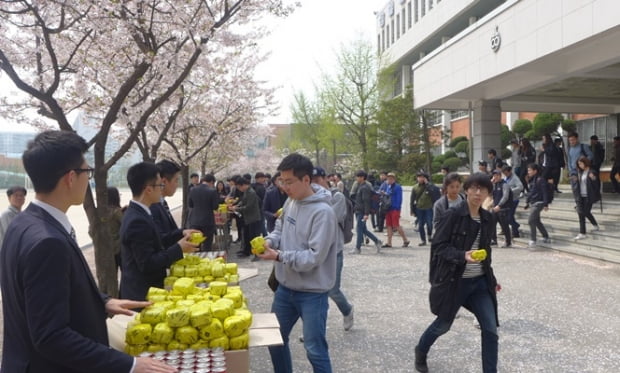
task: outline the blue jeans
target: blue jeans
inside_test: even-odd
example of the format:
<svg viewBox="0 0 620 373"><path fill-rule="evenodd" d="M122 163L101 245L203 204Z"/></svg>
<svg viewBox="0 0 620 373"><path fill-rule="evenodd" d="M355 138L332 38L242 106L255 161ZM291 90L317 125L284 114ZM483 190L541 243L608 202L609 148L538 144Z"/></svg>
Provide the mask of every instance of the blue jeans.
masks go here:
<svg viewBox="0 0 620 373"><path fill-rule="evenodd" d="M274 368L275 373L293 373L291 354L289 346L289 338L292 328L301 316L303 323L304 346L306 350L307 357L311 364L315 373L331 373L332 371L326 338L326 323L328 307L328 293L314 293L291 290L280 284L275 293L271 311L275 313L279 323L281 335L284 343L282 346L268 346Z"/></svg>
<svg viewBox="0 0 620 373"><path fill-rule="evenodd" d="M460 285L456 295L456 299L460 305L465 306L471 310L479 322L481 331L482 364L484 373L492 373L497 372L498 350L498 340L496 316L493 301L490 294L486 277L484 276L480 276L473 278L464 278L460 280ZM443 320L437 317L421 336L418 345L418 349L422 354L427 354L431 347L438 338L450 329L454 319L448 320Z"/></svg>
<svg viewBox="0 0 620 373"><path fill-rule="evenodd" d="M426 237L426 233L424 227L425 224L428 232L429 240L432 235L432 227L433 213L433 209L423 209L417 208L416 210L418 222L419 233L421 241L425 242L427 241Z"/></svg>
<svg viewBox="0 0 620 373"><path fill-rule="evenodd" d="M356 249L360 250L362 245L363 239L364 234L371 239L375 244L379 242L379 239L372 233L366 228L366 223L363 219L364 213L356 213L357 222L356 225Z"/></svg>
<svg viewBox="0 0 620 373"><path fill-rule="evenodd" d="M340 289L342 269L343 267L343 253L341 250L337 255L336 281L334 286L328 293L328 295L336 304L343 316L347 316L350 314L352 306L348 302L345 296Z"/></svg>

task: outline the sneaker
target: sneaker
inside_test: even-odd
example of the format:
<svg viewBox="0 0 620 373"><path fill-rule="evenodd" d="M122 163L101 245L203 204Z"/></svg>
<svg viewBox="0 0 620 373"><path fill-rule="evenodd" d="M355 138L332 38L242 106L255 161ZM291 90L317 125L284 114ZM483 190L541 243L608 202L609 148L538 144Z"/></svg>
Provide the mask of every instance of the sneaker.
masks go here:
<svg viewBox="0 0 620 373"><path fill-rule="evenodd" d="M415 369L419 372L423 373L427 373L428 372L427 359L427 355L419 351L418 346L416 346L414 352L415 350Z"/></svg>
<svg viewBox="0 0 620 373"><path fill-rule="evenodd" d="M543 243L551 243L551 238L549 237L547 237L543 239Z"/></svg>
<svg viewBox="0 0 620 373"><path fill-rule="evenodd" d="M390 248L393 246L390 244L386 244L388 243L384 244L380 247L383 248Z"/></svg>
<svg viewBox="0 0 620 373"><path fill-rule="evenodd" d="M596 224L592 230L590 231L595 232L596 232L600 231L600 227L597 225Z"/></svg>
<svg viewBox="0 0 620 373"><path fill-rule="evenodd" d="M573 239L577 240L581 240L586 238L588 237L584 234L580 234L582 233L579 234Z"/></svg>
<svg viewBox="0 0 620 373"><path fill-rule="evenodd" d="M512 244L510 243L504 243L499 247L502 248L508 248L512 247Z"/></svg>
<svg viewBox="0 0 620 373"><path fill-rule="evenodd" d="M368 237L366 237L365 240L365 244L368 245L370 241Z"/></svg>
<svg viewBox="0 0 620 373"><path fill-rule="evenodd" d="M530 240L528 244L528 248L535 248L537 246L537 242L532 240Z"/></svg>
<svg viewBox="0 0 620 373"><path fill-rule="evenodd" d="M497 245L497 241L495 240L491 240L490 245L495 246Z"/></svg>
<svg viewBox="0 0 620 373"><path fill-rule="evenodd" d="M417 245L420 246L425 246L426 245L426 241L422 241Z"/></svg>
<svg viewBox="0 0 620 373"><path fill-rule="evenodd" d="M377 254L381 253L381 249L382 245L383 244L381 240L377 240L375 243L376 252Z"/></svg>
<svg viewBox="0 0 620 373"><path fill-rule="evenodd" d="M361 254L361 249L357 248L354 248L349 251L349 254Z"/></svg>
<svg viewBox="0 0 620 373"><path fill-rule="evenodd" d="M351 310L348 315L344 316L343 317L343 326L345 331L346 331L350 330L353 326L354 322L354 313L353 304L351 307Z"/></svg>
<svg viewBox="0 0 620 373"><path fill-rule="evenodd" d="M405 248L409 246L410 242L411 241L404 241L402 247Z"/></svg>

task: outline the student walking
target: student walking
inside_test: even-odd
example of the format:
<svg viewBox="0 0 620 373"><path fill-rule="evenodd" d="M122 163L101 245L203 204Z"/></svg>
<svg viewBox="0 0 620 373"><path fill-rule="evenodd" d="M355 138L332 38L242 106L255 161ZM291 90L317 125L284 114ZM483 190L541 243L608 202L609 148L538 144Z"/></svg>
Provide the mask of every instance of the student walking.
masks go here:
<svg viewBox="0 0 620 373"><path fill-rule="evenodd" d="M575 241L587 238L585 221L586 217L592 223L594 227L593 231L598 231L599 227L597 222L591 212L593 204L601 200L600 185L597 172L592 168L590 160L586 157L582 156L577 160L578 182L574 184L575 188L574 195L577 196L577 210L579 221L580 233L575 237Z"/></svg>

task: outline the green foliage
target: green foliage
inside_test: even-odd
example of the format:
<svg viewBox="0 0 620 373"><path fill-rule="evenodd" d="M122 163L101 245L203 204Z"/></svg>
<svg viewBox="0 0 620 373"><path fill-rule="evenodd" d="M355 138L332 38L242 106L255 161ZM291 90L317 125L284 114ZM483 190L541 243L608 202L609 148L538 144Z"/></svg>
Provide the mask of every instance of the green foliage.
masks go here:
<svg viewBox="0 0 620 373"><path fill-rule="evenodd" d="M500 133L501 149L505 149L510 143L510 141L513 137L513 133L511 132L509 127L505 124L501 124L500 131Z"/></svg>
<svg viewBox="0 0 620 373"><path fill-rule="evenodd" d="M433 160L431 164L431 170L434 174L435 173L440 171L442 166L442 162L440 162L436 160Z"/></svg>
<svg viewBox="0 0 620 373"><path fill-rule="evenodd" d="M441 165L448 157L447 158L446 154L441 154L439 155L438 155L433 158L433 162L439 162Z"/></svg>
<svg viewBox="0 0 620 373"><path fill-rule="evenodd" d="M450 172L457 171L459 167L463 166L463 161L459 158L449 158L443 163L442 167L448 167L450 171Z"/></svg>
<svg viewBox="0 0 620 373"><path fill-rule="evenodd" d="M458 157L455 151L454 150L450 150L444 153L444 155L446 160L450 158L456 158Z"/></svg>
<svg viewBox="0 0 620 373"><path fill-rule="evenodd" d="M551 134L557 133L559 126L563 121L564 119L562 115L557 113L538 113L534 119L533 124L533 129L537 137L540 138L546 133Z"/></svg>
<svg viewBox="0 0 620 373"><path fill-rule="evenodd" d="M451 148L455 148L457 145L458 144L464 141L468 141L468 138L465 136L459 136L451 140L448 146Z"/></svg>
<svg viewBox="0 0 620 373"><path fill-rule="evenodd" d="M468 154L469 152L469 141L461 141L454 147L454 151L458 153L464 153Z"/></svg>
<svg viewBox="0 0 620 373"><path fill-rule="evenodd" d="M531 130L532 130L533 126L532 122L530 120L526 119L519 119L514 122L514 123L512 127L513 132L517 134L521 137L524 137L527 132Z"/></svg>
<svg viewBox="0 0 620 373"><path fill-rule="evenodd" d="M500 158L505 161L508 159L510 159L512 154L512 150L511 150L507 148L502 148L500 153Z"/></svg>
<svg viewBox="0 0 620 373"><path fill-rule="evenodd" d="M431 175L431 179L432 183L438 185L442 185L443 183L443 181L444 175L440 173L435 173Z"/></svg>
<svg viewBox="0 0 620 373"><path fill-rule="evenodd" d="M576 132L576 123L578 123L574 120L567 120L569 119L562 121L561 127L566 133Z"/></svg>
<svg viewBox="0 0 620 373"><path fill-rule="evenodd" d="M533 141L540 140L542 136L537 136L535 131L533 130L535 129L532 129L525 132L524 137L531 141Z"/></svg>

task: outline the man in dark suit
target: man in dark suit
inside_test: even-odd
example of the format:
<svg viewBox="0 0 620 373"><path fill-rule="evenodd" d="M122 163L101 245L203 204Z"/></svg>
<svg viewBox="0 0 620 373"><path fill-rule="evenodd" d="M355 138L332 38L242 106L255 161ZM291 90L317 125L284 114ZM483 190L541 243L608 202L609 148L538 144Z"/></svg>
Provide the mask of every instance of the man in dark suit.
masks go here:
<svg viewBox="0 0 620 373"><path fill-rule="evenodd" d="M191 233L199 231L189 229L182 232L182 237L175 243L168 246L160 236L154 221L150 214L150 206L160 200L164 186L157 166L149 162L141 162L129 168L127 176L127 180L133 196L124 214L120 230L121 246L121 260L122 270L120 288L120 293L123 297L144 300L150 287L163 287L167 268L173 263L183 257L183 253L196 252L197 246L188 241Z"/></svg>
<svg viewBox="0 0 620 373"><path fill-rule="evenodd" d="M203 250L208 251L212 250L212 245L215 232L215 225L214 210L217 210L219 205L219 196L214 186L215 182L215 177L211 174L207 174L202 179L200 184L194 187L190 193L188 201L188 205L192 210L189 220L189 224L190 228L199 230L205 235L206 239L202 246Z"/></svg>
<svg viewBox="0 0 620 373"><path fill-rule="evenodd" d="M175 370L161 362L148 358L135 358L109 348L106 321L107 314L133 314L129 309L146 306L150 303L114 299L101 294L75 238L75 233L66 215L68 208L73 205L82 205L92 172L82 156L87 149L87 142L72 131L48 131L40 134L31 141L23 155L24 166L32 181L36 193L35 199L26 210L17 216L9 227L0 255L0 262L4 323L4 340L0 373L15 373L134 372L174 372Z"/></svg>
<svg viewBox="0 0 620 373"><path fill-rule="evenodd" d="M183 235L183 231L178 226L172 215L169 207L164 197L170 197L174 195L178 187L179 182L180 168L177 164L168 160L164 160L156 163L161 179L162 189L161 198L150 206L151 213L159 232L160 236L166 247L179 240Z"/></svg>

